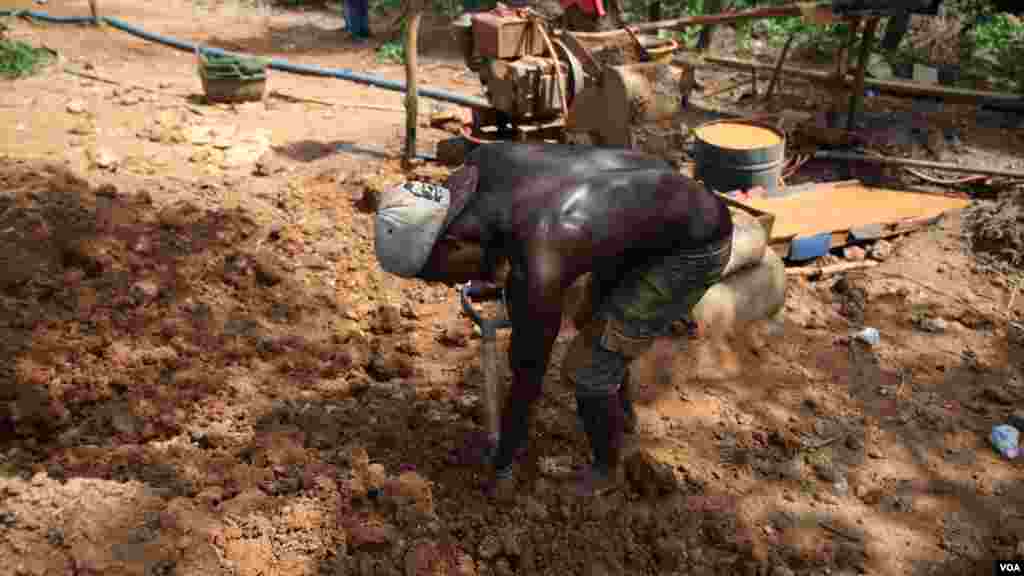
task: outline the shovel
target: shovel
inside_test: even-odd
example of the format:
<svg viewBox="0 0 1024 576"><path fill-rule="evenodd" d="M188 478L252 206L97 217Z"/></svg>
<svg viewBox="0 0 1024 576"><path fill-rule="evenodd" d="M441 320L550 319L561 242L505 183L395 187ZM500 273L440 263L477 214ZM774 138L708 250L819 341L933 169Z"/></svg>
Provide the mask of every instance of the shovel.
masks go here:
<svg viewBox="0 0 1024 576"><path fill-rule="evenodd" d="M488 448L492 455L497 448L500 434L501 389L502 385L497 347L497 330L513 326L507 315L507 308L502 318L487 319L482 317L472 305L472 299L480 299L490 296L483 286L467 283L461 290L461 303L463 309L480 329L482 334L481 355L481 365L484 377L481 393L481 401ZM498 288L493 294L495 298L504 300L504 289Z"/></svg>

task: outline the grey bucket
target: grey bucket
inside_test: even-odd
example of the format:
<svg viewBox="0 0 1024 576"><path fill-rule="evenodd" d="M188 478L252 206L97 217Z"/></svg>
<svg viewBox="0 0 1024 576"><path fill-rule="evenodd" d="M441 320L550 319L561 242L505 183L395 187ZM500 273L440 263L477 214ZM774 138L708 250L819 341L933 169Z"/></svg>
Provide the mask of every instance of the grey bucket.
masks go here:
<svg viewBox="0 0 1024 576"><path fill-rule="evenodd" d="M745 190L759 186L764 187L767 196L775 196L779 194L778 183L784 165L785 147L785 134L773 125L761 122L742 120L720 120L704 124L697 128L695 142L695 163L694 174L695 178L704 182L705 186L720 193L726 193L738 190ZM767 129L778 135L780 139L779 143L764 148L744 149L734 149L722 147L702 140L699 135L700 128L721 123L741 124L755 126Z"/></svg>

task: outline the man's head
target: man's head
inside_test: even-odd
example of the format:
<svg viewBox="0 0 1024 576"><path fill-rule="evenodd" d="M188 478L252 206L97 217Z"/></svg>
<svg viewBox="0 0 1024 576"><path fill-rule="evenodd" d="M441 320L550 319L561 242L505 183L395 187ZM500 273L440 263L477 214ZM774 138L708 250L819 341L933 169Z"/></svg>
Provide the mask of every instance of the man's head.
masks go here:
<svg viewBox="0 0 1024 576"><path fill-rule="evenodd" d="M481 250L478 244L465 242L444 233L451 221L451 196L449 190L441 186L420 182L405 182L382 193L376 216L375 229L375 249L378 262L386 272L403 277L450 283L479 279Z"/></svg>

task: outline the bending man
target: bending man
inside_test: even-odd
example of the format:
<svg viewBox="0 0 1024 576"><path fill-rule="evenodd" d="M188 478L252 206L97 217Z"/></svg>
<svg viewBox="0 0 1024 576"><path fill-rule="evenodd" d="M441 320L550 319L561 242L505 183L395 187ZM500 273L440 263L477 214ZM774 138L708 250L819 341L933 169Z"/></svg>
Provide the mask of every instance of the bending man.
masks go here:
<svg viewBox="0 0 1024 576"><path fill-rule="evenodd" d="M500 439L493 461L498 488L510 484L515 455L528 439L531 408L540 395L551 351L560 329L565 292L582 274L593 273L593 308L603 327L587 358L568 375L576 387L577 408L593 451L593 464L579 475L577 489L583 494L594 494L614 487L619 477L625 420L621 390L629 363L669 330L672 322L685 317L712 284L717 282L729 259L733 226L731 215L723 201L698 183L676 173L662 161L630 151L559 145L499 144L477 148L444 187L410 182L389 191L382 197L376 220L376 253L382 268L393 274L449 283L477 280L494 281L498 264L506 259L510 268L505 288L513 327L509 356L513 382L502 412Z"/></svg>

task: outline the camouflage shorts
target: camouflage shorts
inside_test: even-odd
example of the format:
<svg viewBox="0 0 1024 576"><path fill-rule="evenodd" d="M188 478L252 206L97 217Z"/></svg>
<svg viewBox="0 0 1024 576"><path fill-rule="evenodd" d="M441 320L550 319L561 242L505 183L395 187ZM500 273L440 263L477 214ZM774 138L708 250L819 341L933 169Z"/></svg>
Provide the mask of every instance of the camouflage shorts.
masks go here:
<svg viewBox="0 0 1024 576"><path fill-rule="evenodd" d="M648 349L656 337L667 335L674 321L686 318L712 285L718 282L730 258L731 238L696 250L678 251L656 261L650 266L639 268L626 274L617 281L596 271L591 285L596 321L604 321L603 332L592 346L590 360L572 371L571 379L575 382L577 396L609 395L616 392L622 381L629 363Z"/></svg>

